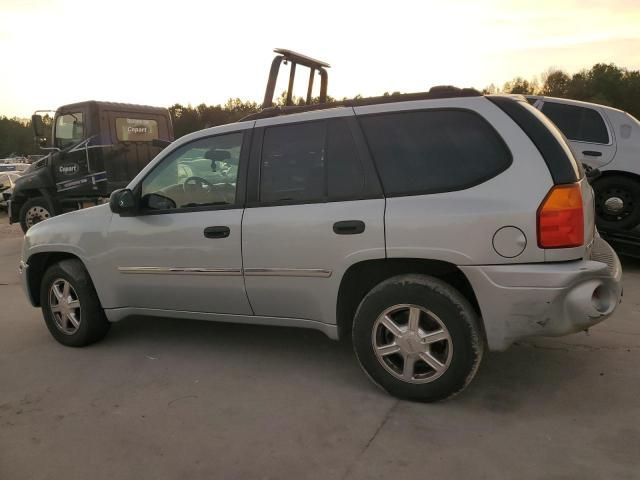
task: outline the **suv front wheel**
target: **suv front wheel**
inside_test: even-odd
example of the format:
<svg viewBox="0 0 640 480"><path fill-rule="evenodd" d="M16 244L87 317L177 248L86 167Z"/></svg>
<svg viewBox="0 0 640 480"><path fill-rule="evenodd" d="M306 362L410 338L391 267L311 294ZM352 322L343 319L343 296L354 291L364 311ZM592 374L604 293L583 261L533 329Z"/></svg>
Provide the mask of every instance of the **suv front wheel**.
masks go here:
<svg viewBox="0 0 640 480"><path fill-rule="evenodd" d="M76 259L66 259L54 264L48 268L44 275L41 285L40 302L46 324L53 337L60 343L67 346L78 347L86 346L103 338L108 332L110 325L105 315L89 275L81 261Z"/></svg>
<svg viewBox="0 0 640 480"><path fill-rule="evenodd" d="M424 275L409 274L390 278L379 284L365 296L356 313L353 326L353 339L354 349L361 366L371 379L389 393L403 399L429 402L447 398L462 390L474 377L482 358L484 345L476 312L464 296L448 284L438 279Z"/></svg>

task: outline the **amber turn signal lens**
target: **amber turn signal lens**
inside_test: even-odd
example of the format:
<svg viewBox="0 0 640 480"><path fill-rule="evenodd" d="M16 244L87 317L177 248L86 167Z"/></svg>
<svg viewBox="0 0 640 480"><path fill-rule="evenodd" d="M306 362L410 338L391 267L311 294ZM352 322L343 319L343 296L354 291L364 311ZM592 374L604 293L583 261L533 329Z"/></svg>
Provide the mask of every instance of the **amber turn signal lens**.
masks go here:
<svg viewBox="0 0 640 480"><path fill-rule="evenodd" d="M576 184L554 186L547 195L540 206L537 213L537 230L538 244L540 248L568 248L581 246L584 242L584 217L582 197L580 185Z"/></svg>

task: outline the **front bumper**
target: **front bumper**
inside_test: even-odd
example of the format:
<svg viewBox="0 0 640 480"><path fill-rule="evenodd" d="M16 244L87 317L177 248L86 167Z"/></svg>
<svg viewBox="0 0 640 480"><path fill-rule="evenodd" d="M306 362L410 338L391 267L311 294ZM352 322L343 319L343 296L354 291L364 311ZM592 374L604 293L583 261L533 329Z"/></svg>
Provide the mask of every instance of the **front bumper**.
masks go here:
<svg viewBox="0 0 640 480"><path fill-rule="evenodd" d="M586 329L608 318L620 302L622 294L622 271L619 259L609 244L599 237L595 237L589 260L555 263L460 267L470 281L479 304L490 350L504 350L517 340L534 336L560 336Z"/></svg>

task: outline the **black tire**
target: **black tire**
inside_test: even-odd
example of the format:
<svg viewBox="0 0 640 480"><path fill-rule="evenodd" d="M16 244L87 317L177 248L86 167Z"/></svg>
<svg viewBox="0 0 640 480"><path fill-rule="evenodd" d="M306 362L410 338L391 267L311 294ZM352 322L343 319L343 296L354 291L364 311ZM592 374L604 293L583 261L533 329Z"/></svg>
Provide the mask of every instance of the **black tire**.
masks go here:
<svg viewBox="0 0 640 480"><path fill-rule="evenodd" d="M598 179L594 184L596 215L597 227L605 231L626 230L636 227L640 222L640 182L632 178L621 176L605 176ZM622 209L618 212L612 211L607 207L606 202L613 198L619 198L622 202Z"/></svg>
<svg viewBox="0 0 640 480"><path fill-rule="evenodd" d="M109 332L110 324L105 315L89 275L81 261L74 259L67 259L54 264L47 269L42 280L40 291L40 301L45 322L52 336L63 345L74 347L83 347L100 340ZM56 301L51 298L56 294L51 290L56 282L58 286L67 281L71 287L69 291L70 298L79 301L80 309L74 313L79 326L75 327L67 321L70 330L76 328L72 333L62 331L61 313L53 313L52 303Z"/></svg>
<svg viewBox="0 0 640 480"><path fill-rule="evenodd" d="M35 197L28 200L20 207L19 218L21 227L24 233L34 224L51 217L55 216L56 213L52 204L46 198L41 196L42 197ZM35 209L39 212L35 221L30 221L27 217L31 209Z"/></svg>
<svg viewBox="0 0 640 480"><path fill-rule="evenodd" d="M475 310L463 295L448 284L438 279L424 275L406 274L390 278L379 284L366 295L357 310L354 320L352 337L355 353L362 368L375 383L392 395L402 399L425 402L437 401L450 397L464 389L473 378L480 364L484 350L484 341ZM378 320L381 314L394 306L417 307L429 311L418 314L419 322L433 322L434 314L446 328L436 327L448 333L452 346L449 352L449 339L437 344L448 361L448 366L439 374L418 358L416 365L423 370L423 378L414 380L427 383L413 383L400 379L390 372L396 360L402 358L403 353L389 355L389 366L385 367L374 351L374 343L381 328ZM420 323L420 331L422 336L424 323ZM395 337L392 343L396 343L400 337Z"/></svg>

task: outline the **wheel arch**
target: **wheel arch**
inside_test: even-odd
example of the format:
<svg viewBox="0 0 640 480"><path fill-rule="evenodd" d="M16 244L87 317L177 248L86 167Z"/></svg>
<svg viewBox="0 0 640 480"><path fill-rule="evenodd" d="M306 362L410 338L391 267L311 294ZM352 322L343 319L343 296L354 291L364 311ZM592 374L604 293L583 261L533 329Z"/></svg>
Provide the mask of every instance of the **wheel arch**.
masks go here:
<svg viewBox="0 0 640 480"><path fill-rule="evenodd" d="M599 180L610 177L621 176L625 177L630 178L639 182L640 184L640 175L632 172L620 170L603 170L599 176L595 179L594 184L597 184Z"/></svg>
<svg viewBox="0 0 640 480"><path fill-rule="evenodd" d="M356 311L363 298L370 290L383 281L393 276L412 273L432 276L441 279L455 288L470 302L480 319L481 315L479 304L472 287L466 276L455 264L439 260L416 258L386 258L361 261L350 266L343 275L339 287L336 306L336 317L339 339L346 339L350 338L353 320ZM481 320L480 327L484 334L484 326Z"/></svg>
<svg viewBox="0 0 640 480"><path fill-rule="evenodd" d="M40 307L40 291L42 280L47 269L52 265L66 259L76 259L80 261L90 277L88 270L82 259L73 253L57 251L55 252L42 252L33 254L26 262L28 266L27 273L27 284L31 301L34 306Z"/></svg>

